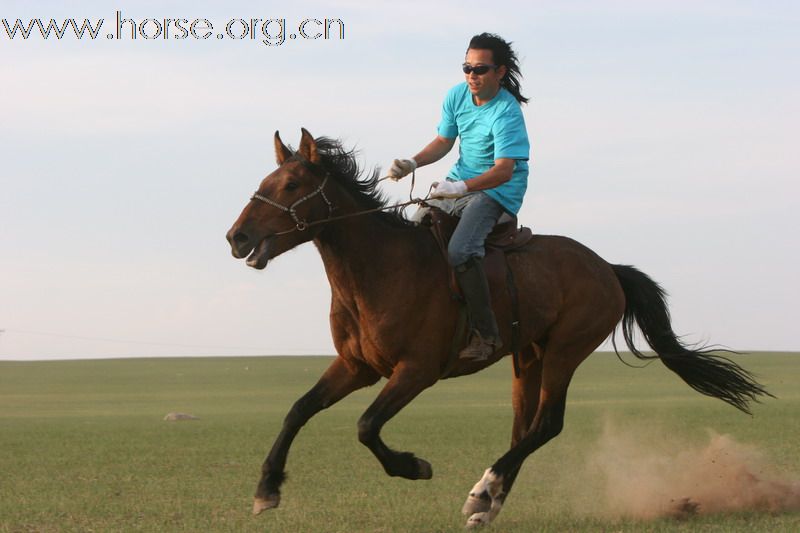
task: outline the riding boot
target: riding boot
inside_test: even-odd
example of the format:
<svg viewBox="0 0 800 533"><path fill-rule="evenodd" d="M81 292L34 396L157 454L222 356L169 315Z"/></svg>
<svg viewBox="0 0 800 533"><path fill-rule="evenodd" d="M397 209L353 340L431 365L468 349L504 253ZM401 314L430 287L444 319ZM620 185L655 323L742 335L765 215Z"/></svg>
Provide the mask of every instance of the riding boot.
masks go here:
<svg viewBox="0 0 800 533"><path fill-rule="evenodd" d="M469 344L460 352L459 357L463 359L484 360L488 358L501 347L502 343L494 314L492 309L490 293L482 259L477 257L473 257L455 268L456 277L465 299L470 320L472 334Z"/></svg>

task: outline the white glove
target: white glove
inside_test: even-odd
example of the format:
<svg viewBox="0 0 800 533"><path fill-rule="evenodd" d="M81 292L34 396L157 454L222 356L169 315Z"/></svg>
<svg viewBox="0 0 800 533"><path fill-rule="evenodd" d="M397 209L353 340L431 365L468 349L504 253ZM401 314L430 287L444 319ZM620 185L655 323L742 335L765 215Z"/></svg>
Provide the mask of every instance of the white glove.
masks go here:
<svg viewBox="0 0 800 533"><path fill-rule="evenodd" d="M387 177L397 181L411 173L417 168L417 163L413 158L411 159L395 159L390 169Z"/></svg>
<svg viewBox="0 0 800 533"><path fill-rule="evenodd" d="M468 192L466 182L458 180L460 181L443 181L434 183L430 195L434 198L457 198L463 196Z"/></svg>

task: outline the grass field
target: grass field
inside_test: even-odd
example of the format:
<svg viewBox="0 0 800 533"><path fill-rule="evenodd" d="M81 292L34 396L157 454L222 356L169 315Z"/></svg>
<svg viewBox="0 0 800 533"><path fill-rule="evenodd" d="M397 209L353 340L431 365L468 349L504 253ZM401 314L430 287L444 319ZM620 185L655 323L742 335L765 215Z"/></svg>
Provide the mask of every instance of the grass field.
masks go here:
<svg viewBox="0 0 800 533"><path fill-rule="evenodd" d="M412 451L433 463L434 480L413 482L387 477L370 452L356 441L356 421L381 386L360 391L312 419L299 435L290 455L281 506L254 518L249 512L261 463L293 401L311 387L331 359L326 357L156 359L50 362L0 362L0 531L125 531L430 532L463 531L464 518L459 512L467 493L486 468L507 449L510 436L510 361L502 362L478 375L443 382L426 392L386 426L382 436L392 448ZM777 397L755 406L753 418L692 391L658 362L637 370L623 365L611 354L595 354L581 366L571 387L564 432L528 460L503 511L490 530L506 532L553 531L800 531L800 512L742 512L696 517L683 521L665 518L647 521L607 515L603 511L606 496L601 481L591 475L587 462L610 419L619 431L630 431L666 446L700 446L708 441L708 428L760 449L769 463L791 479L800 478L800 355L769 353L738 357ZM184 411L200 417L198 421L163 422L169 411Z"/></svg>

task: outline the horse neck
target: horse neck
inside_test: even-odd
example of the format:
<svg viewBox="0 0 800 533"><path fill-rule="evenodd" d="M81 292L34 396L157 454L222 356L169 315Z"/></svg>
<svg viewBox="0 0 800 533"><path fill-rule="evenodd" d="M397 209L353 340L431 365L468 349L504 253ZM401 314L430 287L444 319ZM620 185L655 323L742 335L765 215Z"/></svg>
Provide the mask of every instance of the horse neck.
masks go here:
<svg viewBox="0 0 800 533"><path fill-rule="evenodd" d="M432 245L432 239L425 239L425 229L409 227L396 227L381 218L380 214L374 213L342 219L327 226L314 240L322 259L330 282L335 293L360 298L373 296L383 297L376 292L385 289L387 278L398 282L409 276L408 282L413 282L413 278L427 267L419 262L429 261L432 254L424 251ZM344 212L355 213L364 209L352 206Z"/></svg>

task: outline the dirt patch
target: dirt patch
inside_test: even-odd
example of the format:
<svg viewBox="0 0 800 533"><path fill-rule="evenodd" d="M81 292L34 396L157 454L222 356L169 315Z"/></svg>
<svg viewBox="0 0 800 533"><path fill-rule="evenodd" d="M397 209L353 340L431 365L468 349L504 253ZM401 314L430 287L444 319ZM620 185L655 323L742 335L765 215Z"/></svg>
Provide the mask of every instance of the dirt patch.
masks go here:
<svg viewBox="0 0 800 533"><path fill-rule="evenodd" d="M710 432L707 445L690 445L667 433L658 436L639 434L621 430L609 421L588 461L588 469L591 476L599 476L599 482L591 485L602 487L603 498L591 498L602 507L597 512L614 517L629 517L647 519L668 516L683 519L694 515L748 510L773 512L795 510L800 510L800 478L779 471L754 447L739 443L730 436Z"/></svg>

